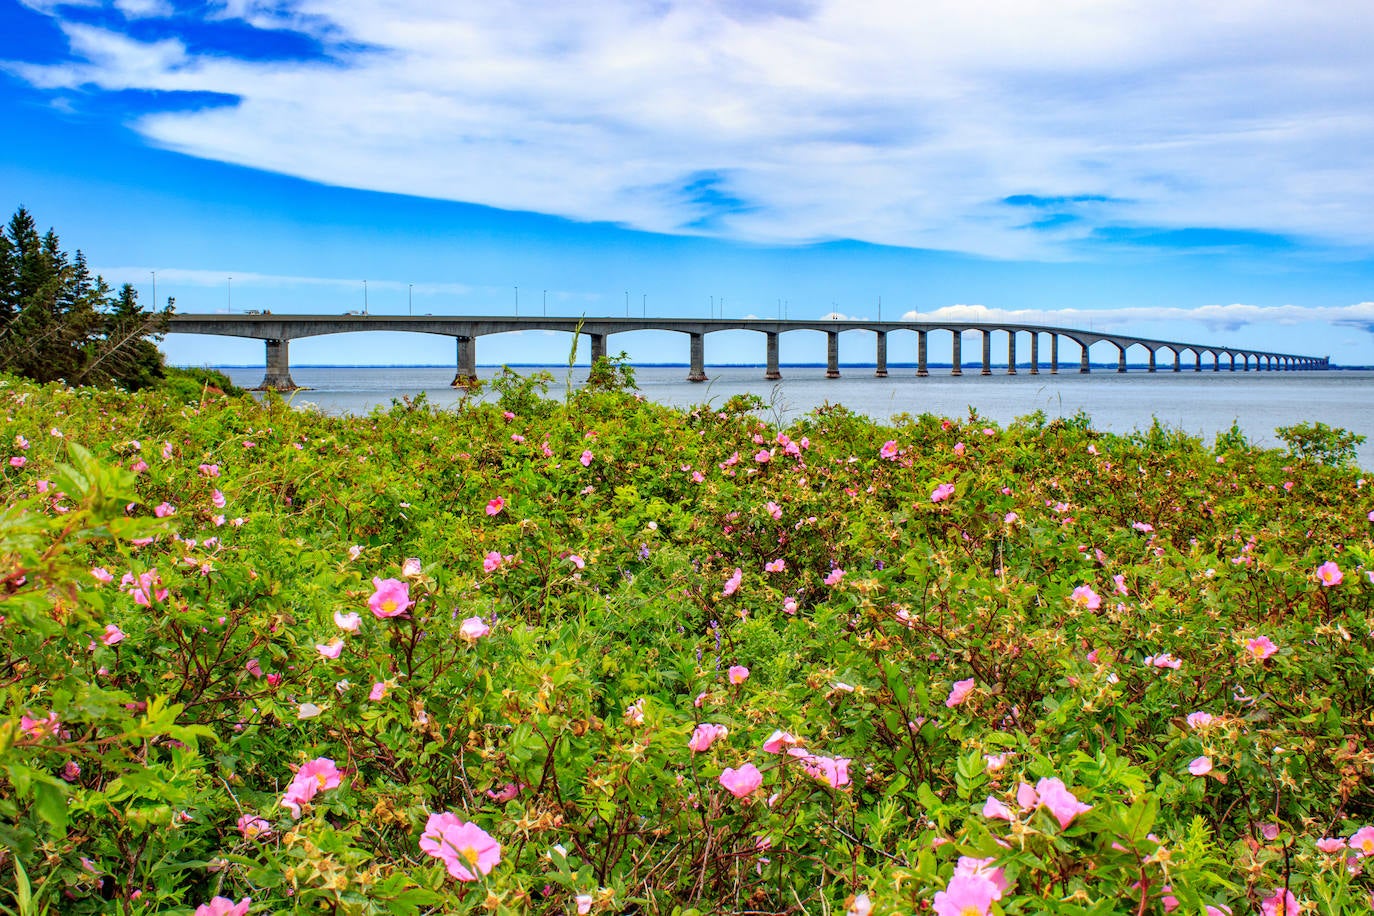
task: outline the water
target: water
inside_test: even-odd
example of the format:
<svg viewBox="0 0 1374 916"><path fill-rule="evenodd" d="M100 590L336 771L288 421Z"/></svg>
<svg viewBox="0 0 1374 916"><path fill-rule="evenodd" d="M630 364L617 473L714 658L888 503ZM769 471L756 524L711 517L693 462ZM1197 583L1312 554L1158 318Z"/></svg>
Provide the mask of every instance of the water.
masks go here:
<svg viewBox="0 0 1374 916"><path fill-rule="evenodd" d="M635 368L636 381L646 398L671 406L719 405L734 394L754 394L765 400L767 419L785 423L829 401L883 421L899 413L963 417L974 407L980 415L1003 424L1039 409L1052 418L1087 412L1098 429L1122 433L1149 427L1154 418L1169 427L1202 437L1208 443L1236 422L1253 444L1280 447L1274 428L1316 420L1367 436L1358 456L1362 467L1374 469L1374 398L1369 397L1374 371L1276 372L1132 372L1122 375L1104 368L1084 377L1074 369L1059 375L978 375L977 367L956 379L945 369L932 369L930 378L917 379L911 367L892 367L889 379L875 379L872 368L844 367L842 379L826 380L822 366L784 367L782 382L765 381L762 367L708 367L709 383L687 383L685 366ZM292 367L293 380L311 390L295 393L294 400L311 402L328 412L362 414L399 398L424 392L432 404L455 405L463 394L451 388L453 367ZM262 368L226 368L234 383L252 387L262 381ZM544 366L556 379L549 396L559 396L565 389L568 369ZM574 386L586 380L587 367L577 367L571 375ZM479 368L479 379L490 380L499 370Z"/></svg>

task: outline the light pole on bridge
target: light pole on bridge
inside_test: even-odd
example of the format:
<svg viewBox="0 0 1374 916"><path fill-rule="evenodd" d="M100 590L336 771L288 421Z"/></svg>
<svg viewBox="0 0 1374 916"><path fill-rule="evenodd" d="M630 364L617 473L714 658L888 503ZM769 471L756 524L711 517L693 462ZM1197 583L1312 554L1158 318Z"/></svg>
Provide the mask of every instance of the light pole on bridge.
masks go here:
<svg viewBox="0 0 1374 916"><path fill-rule="evenodd" d="M227 301L229 313L232 313L232 276L227 277Z"/></svg>
<svg viewBox="0 0 1374 916"><path fill-rule="evenodd" d="M547 317L547 292L546 288L543 292L543 313L544 317Z"/></svg>
<svg viewBox="0 0 1374 916"><path fill-rule="evenodd" d="M519 306L518 285L514 286L515 304L515 317L518 317L519 313Z"/></svg>
<svg viewBox="0 0 1374 916"><path fill-rule="evenodd" d="M363 314L368 315L368 293L367 280L363 280L364 292L364 307Z"/></svg>
<svg viewBox="0 0 1374 916"><path fill-rule="evenodd" d="M625 291L626 313L626 317L629 318L630 316L630 310L629 291L627 290Z"/></svg>
<svg viewBox="0 0 1374 916"><path fill-rule="evenodd" d="M413 284L408 284L408 308L409 314L413 316Z"/></svg>

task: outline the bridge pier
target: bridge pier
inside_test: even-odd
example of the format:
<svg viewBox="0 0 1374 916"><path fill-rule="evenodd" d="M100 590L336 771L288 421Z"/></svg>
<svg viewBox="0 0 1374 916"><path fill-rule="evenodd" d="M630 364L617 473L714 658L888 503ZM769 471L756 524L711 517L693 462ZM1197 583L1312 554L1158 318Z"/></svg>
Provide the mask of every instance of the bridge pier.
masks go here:
<svg viewBox="0 0 1374 916"><path fill-rule="evenodd" d="M1080 365L1079 370L1080 374L1090 374L1089 346L1084 343L1080 343L1081 352L1080 359Z"/></svg>
<svg viewBox="0 0 1374 916"><path fill-rule="evenodd" d="M1050 375L1058 375L1059 358L1058 355L1059 335L1050 333L1051 349L1051 362Z"/></svg>
<svg viewBox="0 0 1374 916"><path fill-rule="evenodd" d="M450 387L469 389L473 388L477 385L475 337L459 336L456 339L456 375Z"/></svg>
<svg viewBox="0 0 1374 916"><path fill-rule="evenodd" d="M887 359L887 331L876 331L876 364L875 377L880 378L884 378L888 377Z"/></svg>
<svg viewBox="0 0 1374 916"><path fill-rule="evenodd" d="M779 365L779 334L775 332L766 332L766 358L767 366L765 374L765 380L778 380L782 378Z"/></svg>
<svg viewBox="0 0 1374 916"><path fill-rule="evenodd" d="M1195 350L1195 372L1201 373L1202 369L1202 356L1200 351Z"/></svg>
<svg viewBox="0 0 1374 916"><path fill-rule="evenodd" d="M1117 372L1123 374L1127 372L1127 367L1126 348L1122 346L1118 345L1119 354Z"/></svg>
<svg viewBox="0 0 1374 916"><path fill-rule="evenodd" d="M1017 375L1016 360L1016 332L1014 328L1008 331L1008 360L1007 375Z"/></svg>
<svg viewBox="0 0 1374 916"><path fill-rule="evenodd" d="M918 344L917 349L918 363L916 376L921 378L928 377L927 350L927 331L922 330L918 332Z"/></svg>
<svg viewBox="0 0 1374 916"><path fill-rule="evenodd" d="M1181 357L1178 350L1173 350L1173 371L1176 373L1181 372Z"/></svg>
<svg viewBox="0 0 1374 916"><path fill-rule="evenodd" d="M1030 364L1029 375L1039 375L1038 358L1038 332L1031 331L1030 336Z"/></svg>
<svg viewBox="0 0 1374 916"><path fill-rule="evenodd" d="M266 353L266 366L264 379L258 388L262 390L272 389L280 391L295 391L298 387L289 374L289 339L266 339L265 343Z"/></svg>
<svg viewBox="0 0 1374 916"><path fill-rule="evenodd" d="M601 334L589 334L590 339L591 349L590 353L591 361L594 364L597 360L606 358L607 354L607 335Z"/></svg>
<svg viewBox="0 0 1374 916"><path fill-rule="evenodd" d="M991 375L990 361L991 345L991 330L984 329L982 332L982 361L980 375L985 376Z"/></svg>
<svg viewBox="0 0 1374 916"><path fill-rule="evenodd" d="M1156 373L1156 352L1152 347L1149 351L1148 364L1148 373Z"/></svg>
<svg viewBox="0 0 1374 916"><path fill-rule="evenodd" d="M1236 371L1236 355L1233 353L1229 353L1230 366L1229 371L1234 372Z"/></svg>
<svg viewBox="0 0 1374 916"><path fill-rule="evenodd" d="M1219 354L1214 350L1212 354L1214 359L1213 372L1220 372Z"/></svg>
<svg viewBox="0 0 1374 916"><path fill-rule="evenodd" d="M1250 363L1249 354L1243 354L1242 356L1243 364L1242 371L1246 372L1250 372ZM1259 371L1259 362L1257 357L1256 360L1256 371Z"/></svg>
<svg viewBox="0 0 1374 916"><path fill-rule="evenodd" d="M952 359L951 376L962 376L962 331L953 331L952 350Z"/></svg>
<svg viewBox="0 0 1374 916"><path fill-rule="evenodd" d="M839 331L827 331L827 362L826 379L836 379L841 377L839 369L839 347L838 343Z"/></svg>
<svg viewBox="0 0 1374 916"><path fill-rule="evenodd" d="M687 378L688 382L704 382L708 380L704 370L704 333L690 333L690 363L689 374Z"/></svg>

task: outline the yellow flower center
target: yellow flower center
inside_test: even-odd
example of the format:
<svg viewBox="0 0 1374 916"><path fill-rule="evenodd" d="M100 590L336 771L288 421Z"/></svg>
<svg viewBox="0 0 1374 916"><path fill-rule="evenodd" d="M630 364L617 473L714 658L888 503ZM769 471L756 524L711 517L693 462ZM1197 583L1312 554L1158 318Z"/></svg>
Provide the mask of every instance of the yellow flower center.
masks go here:
<svg viewBox="0 0 1374 916"><path fill-rule="evenodd" d="M479 857L478 851L473 847L469 845L463 847L458 850L459 855L469 863L473 865L477 864Z"/></svg>

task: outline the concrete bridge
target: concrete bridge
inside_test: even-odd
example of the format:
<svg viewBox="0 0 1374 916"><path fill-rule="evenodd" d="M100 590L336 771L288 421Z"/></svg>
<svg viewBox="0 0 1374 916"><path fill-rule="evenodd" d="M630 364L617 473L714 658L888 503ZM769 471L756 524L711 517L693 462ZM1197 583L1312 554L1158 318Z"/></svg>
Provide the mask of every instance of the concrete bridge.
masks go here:
<svg viewBox="0 0 1374 916"><path fill-rule="evenodd" d="M948 333L952 336L952 376L963 375L962 340L964 332L981 333L981 375L990 375L993 334L1005 335L1007 349L1006 374L1017 375L1017 335L1029 335L1029 375L1040 375L1040 338L1049 339L1048 373L1058 374L1060 339L1072 341L1079 349L1078 372L1089 373L1089 347L1106 341L1118 350L1117 373L1127 372L1127 351L1138 346L1148 355L1148 372L1156 372L1158 355L1168 351L1174 373L1182 370L1185 354L1191 354L1192 370L1202 372L1205 355L1210 357L1211 371L1221 371L1223 357L1234 372L1239 359L1242 370L1316 370L1329 368L1329 358L1251 350L1243 348L1159 340L1061 327L1014 323L872 321L859 319L809 320L663 318L597 318L476 316L283 315L264 314L179 314L172 317L169 332L255 338L266 342L266 371L261 388L296 389L289 372L289 344L292 339L343 333L386 331L434 334L456 338L456 387L476 382L476 339L481 336L519 331L552 330L589 336L592 360L605 355L610 334L648 330L675 331L689 336L689 381L705 381L705 336L713 332L743 329L765 334L766 379L780 379L778 344L780 334L791 331L817 331L827 335L827 378L840 378L838 337L843 331L867 331L876 334L876 376L887 377L888 334L902 330L916 334L917 377L928 376L928 335Z"/></svg>

